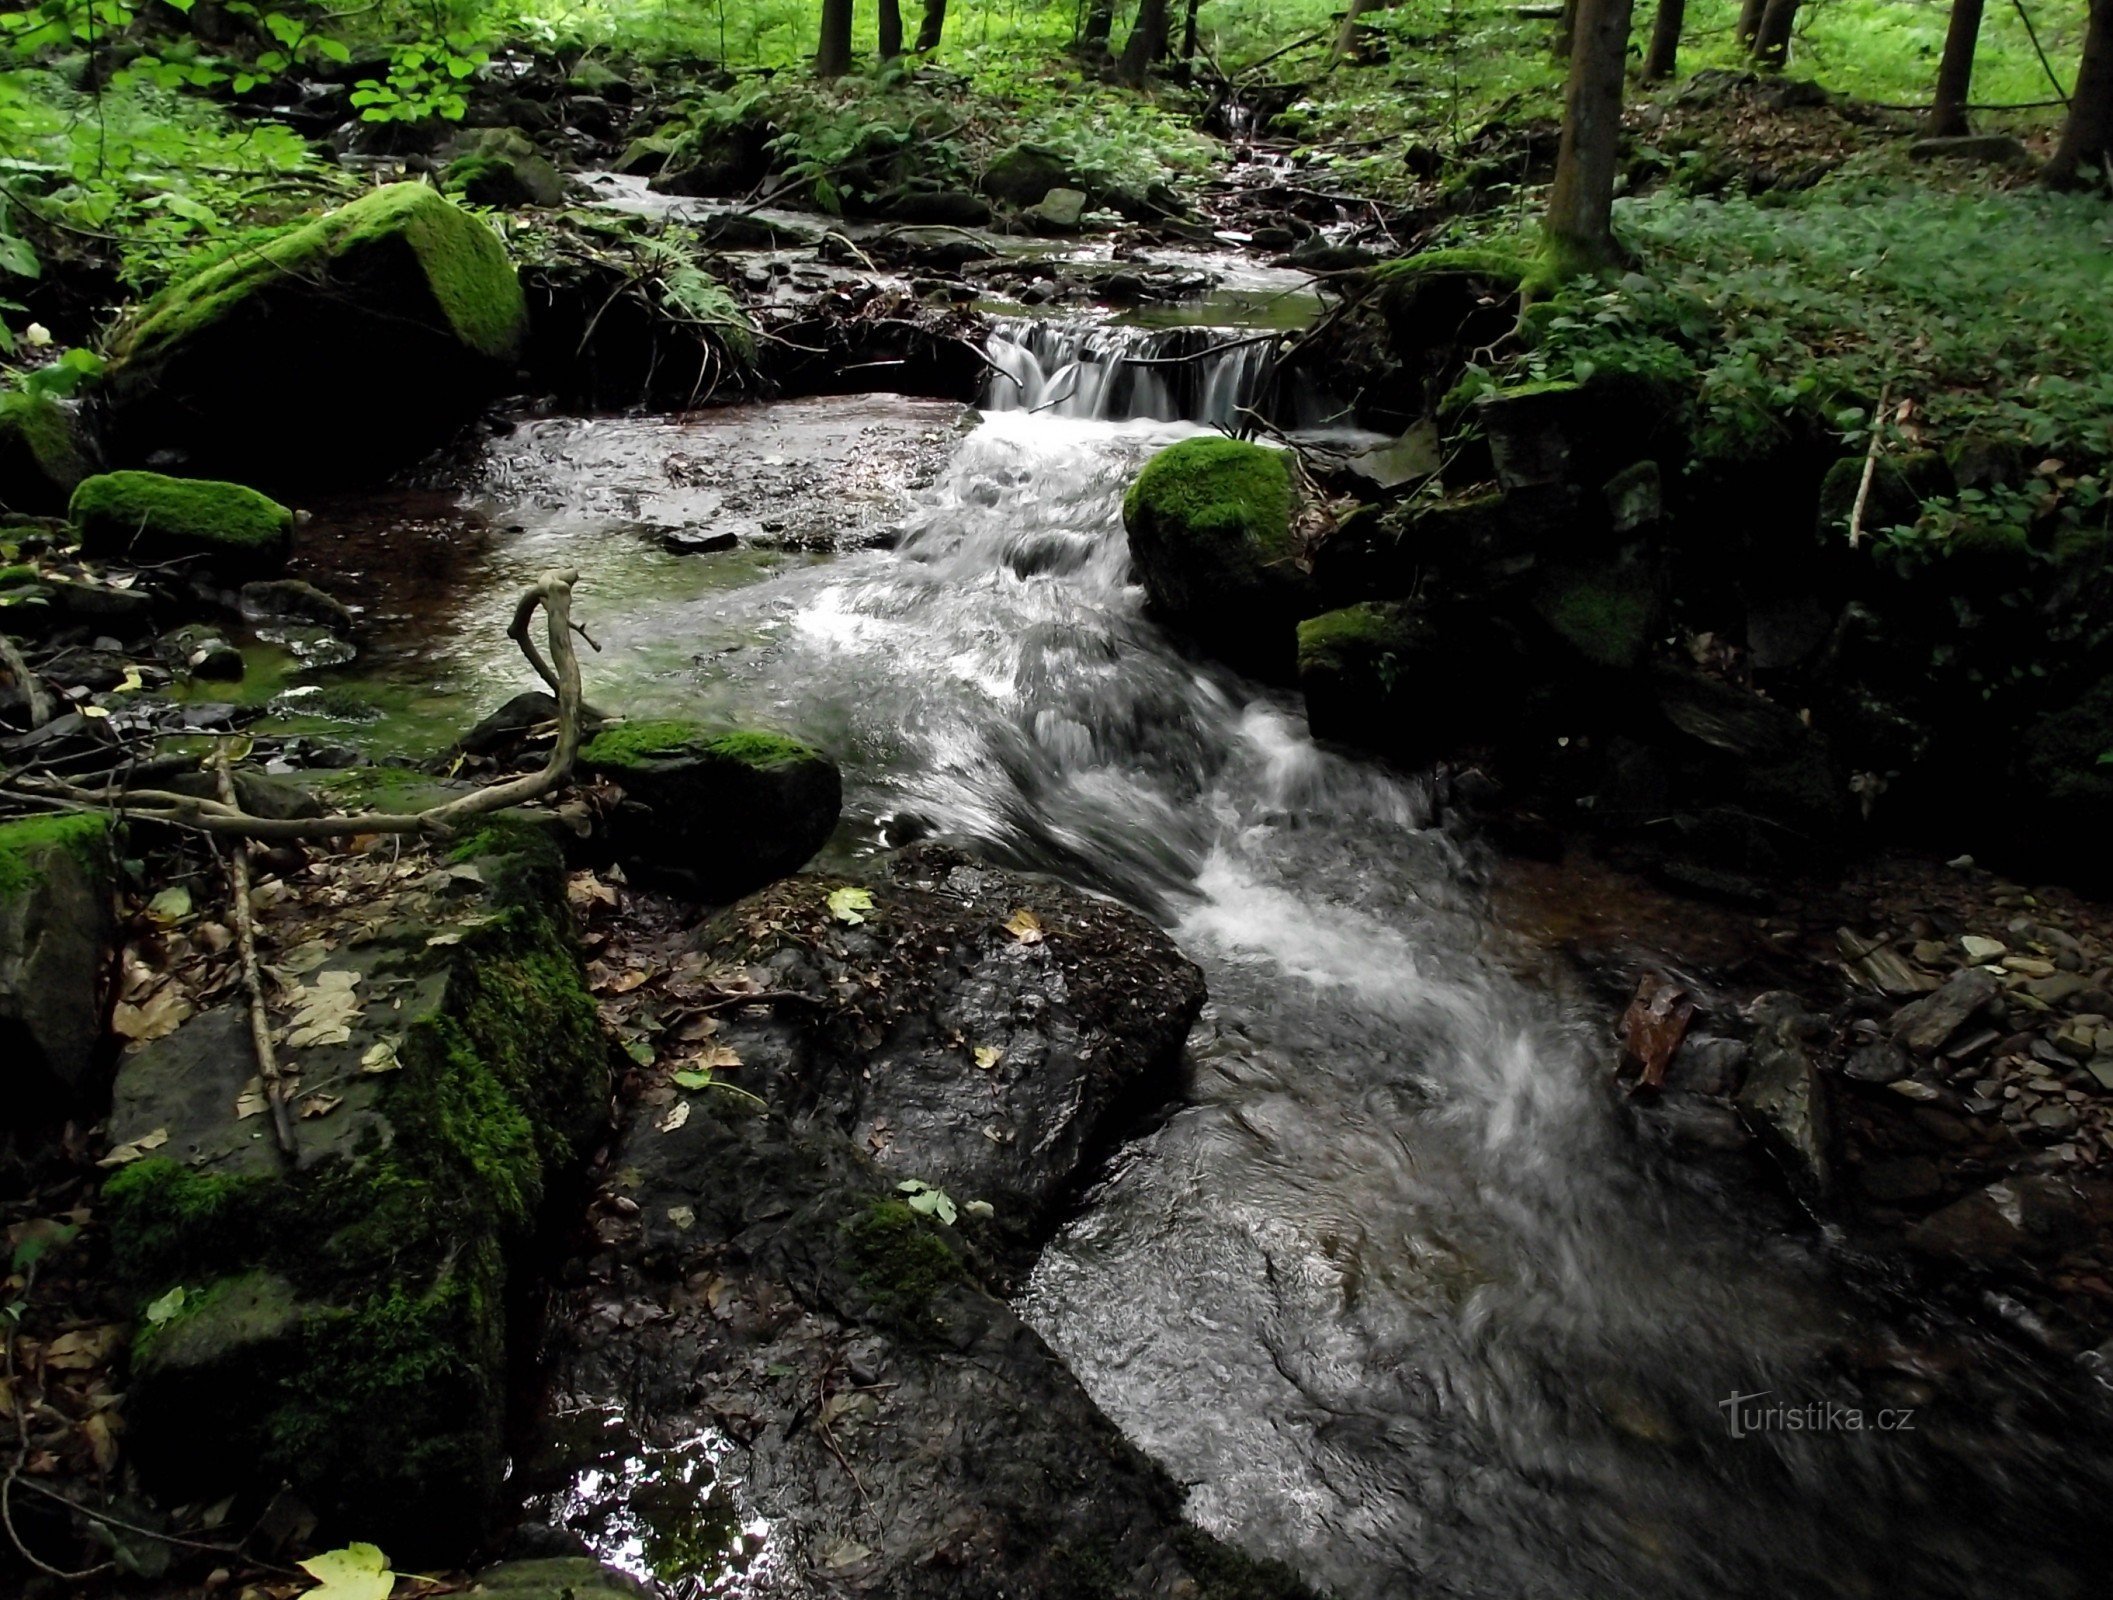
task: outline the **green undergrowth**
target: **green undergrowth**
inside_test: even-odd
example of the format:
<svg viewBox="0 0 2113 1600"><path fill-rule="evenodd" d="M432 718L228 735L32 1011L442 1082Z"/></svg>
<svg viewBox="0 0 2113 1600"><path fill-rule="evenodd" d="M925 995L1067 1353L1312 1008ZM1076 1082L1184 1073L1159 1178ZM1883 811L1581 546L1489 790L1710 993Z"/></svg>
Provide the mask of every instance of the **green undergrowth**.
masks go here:
<svg viewBox="0 0 2113 1600"><path fill-rule="evenodd" d="M667 719L620 723L604 730L582 748L579 759L588 766L615 767L637 766L652 760L688 756L716 757L758 767L771 767L820 758L812 748L788 736L761 730L713 731L693 722Z"/></svg>
<svg viewBox="0 0 2113 1600"><path fill-rule="evenodd" d="M1935 186L1848 177L1776 203L1655 196L1619 206L1616 226L1637 264L1611 281L1576 280L1533 316L1535 346L1503 380L1582 381L1604 373L1641 377L1688 393L1694 458L1701 464L1765 459L1796 436L1832 440L1844 455L1861 456L1877 426L1881 461L1932 450L1997 464L1961 474L1962 487L1924 499L1913 519L1868 528L1888 555L1910 565L1992 542L2049 559L2104 536L2106 473L2113 451L2113 227L2102 201L2029 191L1952 193ZM1469 386L1495 381L1495 373L1470 371ZM2029 308L2017 296L2024 283L2034 285Z"/></svg>

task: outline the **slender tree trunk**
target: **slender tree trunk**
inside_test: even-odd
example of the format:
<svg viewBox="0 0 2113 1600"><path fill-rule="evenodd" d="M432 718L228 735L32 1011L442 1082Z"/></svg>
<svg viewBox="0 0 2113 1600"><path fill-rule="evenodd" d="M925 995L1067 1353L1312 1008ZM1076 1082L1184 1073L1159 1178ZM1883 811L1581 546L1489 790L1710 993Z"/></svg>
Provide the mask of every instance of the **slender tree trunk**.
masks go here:
<svg viewBox="0 0 2113 1600"><path fill-rule="evenodd" d="M1650 43L1642 68L1642 80L1648 83L1659 83L1674 74L1677 64L1678 47L1684 23L1684 0L1660 0L1655 19Z"/></svg>
<svg viewBox="0 0 2113 1600"><path fill-rule="evenodd" d="M902 55L902 24L899 0L877 0L877 31L878 53L883 61L894 60Z"/></svg>
<svg viewBox="0 0 2113 1600"><path fill-rule="evenodd" d="M946 14L947 0L925 0L920 28L916 41L915 48L918 53L927 53L936 49L941 41Z"/></svg>
<svg viewBox="0 0 2113 1600"><path fill-rule="evenodd" d="M1736 27L1736 37L1739 44L1750 52L1754 41L1759 32L1768 0L1742 0L1741 8Z"/></svg>
<svg viewBox="0 0 2113 1600"><path fill-rule="evenodd" d="M852 0L822 0L821 29L816 59L816 75L825 80L837 78L849 70L851 61Z"/></svg>
<svg viewBox="0 0 2113 1600"><path fill-rule="evenodd" d="M2051 187L2075 187L2089 182L2093 174L2113 165L2113 0L2091 0L2077 81L2058 147L2043 173L2043 181Z"/></svg>
<svg viewBox="0 0 2113 1600"><path fill-rule="evenodd" d="M1330 63L1331 67L1354 53L1356 32L1361 18L1374 5L1374 0L1350 0L1331 55Z"/></svg>
<svg viewBox="0 0 2113 1600"><path fill-rule="evenodd" d="M1926 132L1933 136L1959 136L1971 132L1967 111L1978 35L1983 18L1984 0L1953 0L1947 35Z"/></svg>
<svg viewBox="0 0 2113 1600"><path fill-rule="evenodd" d="M1180 58L1184 65L1193 62L1198 46L1198 14L1201 0L1188 0Z"/></svg>
<svg viewBox="0 0 2113 1600"><path fill-rule="evenodd" d="M1579 0L1564 0L1563 7L1554 44L1554 53L1559 59L1571 57L1573 51L1578 23Z"/></svg>
<svg viewBox="0 0 2113 1600"><path fill-rule="evenodd" d="M1084 23L1079 39L1079 54L1091 56L1105 55L1109 52L1114 10L1114 0L1088 0Z"/></svg>
<svg viewBox="0 0 2113 1600"><path fill-rule="evenodd" d="M1618 257L1611 230L1611 207L1618 154L1625 67L1633 0L1578 0L1577 29L1566 88L1564 122L1544 230L1555 267L1564 274L1606 265Z"/></svg>
<svg viewBox="0 0 2113 1600"><path fill-rule="evenodd" d="M1140 0L1139 9L1118 64L1116 74L1121 81L1133 87L1143 87L1153 65L1165 54L1168 37L1167 0Z"/></svg>
<svg viewBox="0 0 2113 1600"><path fill-rule="evenodd" d="M1767 0L1758 31L1754 38L1752 50L1755 61L1767 70L1779 70L1787 64L1794 24L1800 0Z"/></svg>

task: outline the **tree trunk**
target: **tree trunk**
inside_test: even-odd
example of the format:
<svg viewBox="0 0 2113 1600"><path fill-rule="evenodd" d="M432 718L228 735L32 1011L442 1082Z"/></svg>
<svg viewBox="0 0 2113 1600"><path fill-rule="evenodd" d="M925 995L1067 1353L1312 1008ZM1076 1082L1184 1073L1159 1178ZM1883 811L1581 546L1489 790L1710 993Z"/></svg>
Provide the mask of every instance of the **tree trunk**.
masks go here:
<svg viewBox="0 0 2113 1600"><path fill-rule="evenodd" d="M1165 54L1168 32L1166 0L1140 0L1138 13L1117 66L1117 79L1133 87L1143 87L1153 65Z"/></svg>
<svg viewBox="0 0 2113 1600"><path fill-rule="evenodd" d="M1350 0L1331 55L1330 63L1331 67L1353 54L1358 23L1362 17L1374 5L1374 0Z"/></svg>
<svg viewBox="0 0 2113 1600"><path fill-rule="evenodd" d="M1741 47L1750 52L1754 41L1759 32L1768 0L1743 0L1736 28L1736 38Z"/></svg>
<svg viewBox="0 0 2113 1600"><path fill-rule="evenodd" d="M1764 69L1779 70L1787 64L1793 28L1800 0L1768 0L1752 48L1753 57Z"/></svg>
<svg viewBox="0 0 2113 1600"><path fill-rule="evenodd" d="M2058 147L2043 173L2043 182L2052 187L2074 187L2089 182L2093 174L2113 164L2113 0L2091 0L2076 85Z"/></svg>
<svg viewBox="0 0 2113 1600"><path fill-rule="evenodd" d="M822 0L821 30L816 59L816 75L825 80L837 78L849 70L851 62L852 0Z"/></svg>
<svg viewBox="0 0 2113 1600"><path fill-rule="evenodd" d="M1559 59L1571 57L1573 51L1578 23L1579 0L1564 0L1562 11L1554 44L1554 53Z"/></svg>
<svg viewBox="0 0 2113 1600"><path fill-rule="evenodd" d="M902 55L902 24L899 0L877 0L877 32L878 54L883 61L894 60Z"/></svg>
<svg viewBox="0 0 2113 1600"><path fill-rule="evenodd" d="M1201 0L1188 0L1180 58L1184 65L1193 62L1198 46L1198 14Z"/></svg>
<svg viewBox="0 0 2113 1600"><path fill-rule="evenodd" d="M918 53L927 53L936 49L941 41L946 14L947 0L925 0L920 29L916 41L915 48Z"/></svg>
<svg viewBox="0 0 2113 1600"><path fill-rule="evenodd" d="M1964 135L1971 131L1967 112L1977 40L1983 17L1984 0L1953 0L1946 40L1938 74L1932 108L1925 131L1932 136L1946 137Z"/></svg>
<svg viewBox="0 0 2113 1600"><path fill-rule="evenodd" d="M1107 55L1112 31L1114 0L1090 0L1079 42L1079 50L1082 55Z"/></svg>
<svg viewBox="0 0 2113 1600"><path fill-rule="evenodd" d="M1611 207L1618 154L1625 67L1633 0L1578 0L1577 28L1566 87L1564 122L1544 230L1554 265L1563 274L1605 266L1618 257L1611 230Z"/></svg>
<svg viewBox="0 0 2113 1600"><path fill-rule="evenodd" d="M1651 40L1642 68L1642 80L1648 83L1661 82L1673 74L1677 65L1678 47L1684 23L1684 0L1660 0L1654 23Z"/></svg>

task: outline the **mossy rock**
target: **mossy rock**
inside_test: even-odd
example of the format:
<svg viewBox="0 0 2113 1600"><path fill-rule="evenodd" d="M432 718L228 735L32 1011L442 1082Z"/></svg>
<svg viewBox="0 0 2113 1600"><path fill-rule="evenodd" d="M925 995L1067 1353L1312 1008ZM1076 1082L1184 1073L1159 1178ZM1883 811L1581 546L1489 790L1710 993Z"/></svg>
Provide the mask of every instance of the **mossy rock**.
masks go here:
<svg viewBox="0 0 2113 1600"><path fill-rule="evenodd" d="M1534 610L1567 647L1591 667L1626 670L1640 663L1664 615L1664 587L1656 571L1629 563L1558 568L1544 580L1534 598Z"/></svg>
<svg viewBox="0 0 2113 1600"><path fill-rule="evenodd" d="M0 394L0 511L39 516L62 512L71 493L90 468L72 413L49 395L11 390Z"/></svg>
<svg viewBox="0 0 2113 1600"><path fill-rule="evenodd" d="M1288 457L1281 451L1212 435L1185 440L1156 454L1126 492L1123 510L1132 556L1155 611L1169 624L1238 666L1273 677L1288 676L1294 660L1296 621L1314 608L1312 582L1300 565L1293 523L1297 500Z"/></svg>
<svg viewBox="0 0 2113 1600"><path fill-rule="evenodd" d="M2100 892L2113 880L2113 870L2104 866L2105 842L2113 825L2113 675L2097 681L2064 706L2039 716L2026 727L2018 743L2018 811L2032 822L2033 860L2043 863L2048 875Z"/></svg>
<svg viewBox="0 0 2113 1600"><path fill-rule="evenodd" d="M1487 616L1456 608L1367 602L1335 610L1301 623L1298 629L1298 680L1314 736L1418 765L1511 735L1519 721L1520 656L1514 636Z"/></svg>
<svg viewBox="0 0 2113 1600"><path fill-rule="evenodd" d="M402 182L258 242L245 242L163 290L127 323L115 341L106 389L121 452L137 457L161 448L181 451L191 465L278 484L311 475L372 476L440 443L510 377L527 335L526 304L516 275L495 233L429 186Z"/></svg>
<svg viewBox="0 0 2113 1600"><path fill-rule="evenodd" d="M115 1264L139 1311L128 1394L128 1456L150 1488L173 1498L238 1494L258 1502L286 1481L323 1517L328 1535L374 1539L402 1561L449 1562L473 1550L502 1505L509 1314L547 1194L600 1135L606 1111L608 1055L569 934L556 849L528 832L498 828L467 842L471 861L412 880L359 908L379 936L338 942L309 985L347 984L362 1000L343 1041L289 1044L313 1100L326 1089L337 1103L297 1121L299 1157L289 1169L274 1150L269 1115L239 1118L233 1108L254 1070L240 1005L211 1009L125 1061L112 1101L112 1142L163 1138L107 1181L104 1202Z"/></svg>
<svg viewBox="0 0 2113 1600"><path fill-rule="evenodd" d="M464 133L454 145L459 152L442 173L442 188L477 205L498 208L532 207L547 208L563 205L566 194L565 179L553 163L539 152L531 139L516 128L491 128Z"/></svg>
<svg viewBox="0 0 2113 1600"><path fill-rule="evenodd" d="M25 1126L47 1113L67 1109L87 1095L96 1080L103 1020L103 980L114 930L111 896L113 871L108 819L100 815L60 814L0 824L0 1126Z"/></svg>
<svg viewBox="0 0 2113 1600"><path fill-rule="evenodd" d="M1024 144L1013 146L993 159L979 181L978 188L993 199L1018 209L1038 205L1051 190L1073 185L1071 170L1062 157L1046 149Z"/></svg>
<svg viewBox="0 0 2113 1600"><path fill-rule="evenodd" d="M1859 527L1860 538L1871 541L1892 527L1912 527L1920 519L1924 500L1954 494L1957 487L1946 459L1933 450L1879 460L1873 467ZM1832 546L1845 539L1863 483L1868 458L1860 454L1837 459L1825 472L1819 492L1816 532L1821 543Z"/></svg>
<svg viewBox="0 0 2113 1600"><path fill-rule="evenodd" d="M841 776L834 762L794 737L762 730L716 729L678 719L621 723L606 728L585 745L577 761L582 774L606 779L623 790L623 801L608 820L609 844L628 871L716 901L735 899L805 865L834 830L842 802Z"/></svg>
<svg viewBox="0 0 2113 1600"><path fill-rule="evenodd" d="M290 509L259 492L236 483L170 477L147 471L119 471L85 478L75 490L68 509L80 532L84 552L93 557L151 563L196 559L221 576L268 570L284 563L295 517Z"/></svg>
<svg viewBox="0 0 2113 1600"><path fill-rule="evenodd" d="M637 1580L585 1557L548 1557L504 1562L479 1573L468 1593L475 1600L649 1600L652 1591Z"/></svg>

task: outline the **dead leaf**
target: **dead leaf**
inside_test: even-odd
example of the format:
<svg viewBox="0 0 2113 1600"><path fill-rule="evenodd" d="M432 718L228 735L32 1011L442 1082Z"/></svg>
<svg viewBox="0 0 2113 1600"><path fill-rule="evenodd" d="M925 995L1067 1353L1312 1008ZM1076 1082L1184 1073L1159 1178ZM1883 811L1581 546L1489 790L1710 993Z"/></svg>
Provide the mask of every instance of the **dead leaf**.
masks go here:
<svg viewBox="0 0 2113 1600"><path fill-rule="evenodd" d="M71 1371L85 1371L104 1365L121 1342L122 1330L113 1324L70 1331L54 1339L43 1350L43 1364L49 1368Z"/></svg>
<svg viewBox="0 0 2113 1600"><path fill-rule="evenodd" d="M111 1026L113 1032L129 1040L143 1042L163 1037L172 1032L193 1014L194 1008L190 1000L171 983L140 1004L121 1002L113 1008Z"/></svg>
<svg viewBox="0 0 2113 1600"><path fill-rule="evenodd" d="M304 1119L320 1118L334 1112L343 1102L343 1096L318 1093L303 1099L299 1109L299 1116Z"/></svg>
<svg viewBox="0 0 2113 1600"><path fill-rule="evenodd" d="M863 924L867 919L866 914L874 910L874 902L870 891L856 886L842 886L828 893L826 904L833 918L848 925Z"/></svg>
<svg viewBox="0 0 2113 1600"><path fill-rule="evenodd" d="M1662 1086L1669 1063L1681 1044L1696 1008L1683 989L1663 974L1646 973L1621 1021L1624 1058L1638 1062L1641 1068L1636 1088L1654 1091Z"/></svg>
<svg viewBox="0 0 2113 1600"><path fill-rule="evenodd" d="M671 1133L681 1128L687 1122L691 1109L691 1103L687 1100L680 1100L670 1107L657 1124L658 1131L664 1134Z"/></svg>
<svg viewBox="0 0 2113 1600"><path fill-rule="evenodd" d="M150 1152L166 1144L169 1138L168 1130L163 1126L135 1140L113 1147L109 1153L98 1162L99 1167L116 1167L138 1160Z"/></svg>
<svg viewBox="0 0 2113 1600"><path fill-rule="evenodd" d="M1017 942L1024 945L1038 944L1043 941L1044 935L1042 925L1034 912L1026 907L1016 909L1004 926L1004 930Z"/></svg>
<svg viewBox="0 0 2113 1600"><path fill-rule="evenodd" d="M398 1070L402 1065L394 1041L382 1040L371 1046L363 1053L361 1061L361 1072L371 1074L378 1074Z"/></svg>
<svg viewBox="0 0 2113 1600"><path fill-rule="evenodd" d="M977 1046L973 1052L975 1064L980 1070L993 1070L1003 1057L1005 1052L1000 1048L992 1046Z"/></svg>

